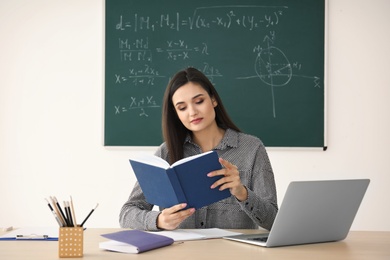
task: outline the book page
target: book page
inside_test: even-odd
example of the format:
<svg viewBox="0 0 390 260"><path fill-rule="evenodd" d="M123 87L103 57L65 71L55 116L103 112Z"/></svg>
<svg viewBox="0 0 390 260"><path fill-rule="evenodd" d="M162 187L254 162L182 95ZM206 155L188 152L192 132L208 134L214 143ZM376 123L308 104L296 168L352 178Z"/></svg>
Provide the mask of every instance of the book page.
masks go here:
<svg viewBox="0 0 390 260"><path fill-rule="evenodd" d="M145 153L138 153L138 154L130 159L130 160L139 162L155 166L161 168L167 169L170 166L168 162L161 158L157 156L151 154Z"/></svg>
<svg viewBox="0 0 390 260"><path fill-rule="evenodd" d="M102 249L116 252L127 253L132 253L136 254L140 253L138 248L130 244L129 244L122 242L111 240L107 241L101 242L99 244L99 248Z"/></svg>
<svg viewBox="0 0 390 260"><path fill-rule="evenodd" d="M175 167L175 166L185 163L185 162L193 160L199 157L204 156L208 154L213 152L214 151L211 151L207 152L199 154L184 158L178 161L173 164L172 164L171 168Z"/></svg>

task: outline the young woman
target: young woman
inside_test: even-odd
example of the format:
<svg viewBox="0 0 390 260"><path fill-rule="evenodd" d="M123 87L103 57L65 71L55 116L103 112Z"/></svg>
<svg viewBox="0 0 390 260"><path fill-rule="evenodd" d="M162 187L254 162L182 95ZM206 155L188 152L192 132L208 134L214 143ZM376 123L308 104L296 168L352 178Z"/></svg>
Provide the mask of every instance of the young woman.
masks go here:
<svg viewBox="0 0 390 260"><path fill-rule="evenodd" d="M212 228L235 229L255 229L259 227L270 230L278 209L275 183L271 165L263 143L256 137L242 133L229 117L216 90L204 74L192 67L176 73L167 86L164 97L162 115L162 129L165 142L159 147L155 154L166 160L171 164L185 157L212 150L217 152L223 168L208 174L210 176L222 175L223 177L214 183L211 188L223 190L230 189L231 197L196 210L192 208L183 210L187 204L181 204L156 211L152 211L153 205L147 203L138 182L134 187L127 202L123 206L120 213L120 227L147 230L173 230L179 228Z"/></svg>

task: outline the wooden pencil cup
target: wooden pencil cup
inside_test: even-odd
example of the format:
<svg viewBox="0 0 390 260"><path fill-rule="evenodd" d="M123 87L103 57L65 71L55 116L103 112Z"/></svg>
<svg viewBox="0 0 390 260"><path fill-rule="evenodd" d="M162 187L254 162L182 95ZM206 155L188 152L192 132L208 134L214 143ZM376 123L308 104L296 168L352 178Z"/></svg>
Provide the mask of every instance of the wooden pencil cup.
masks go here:
<svg viewBox="0 0 390 260"><path fill-rule="evenodd" d="M59 257L62 258L70 258L83 257L83 227L60 227L59 234L58 242L59 248L58 246Z"/></svg>

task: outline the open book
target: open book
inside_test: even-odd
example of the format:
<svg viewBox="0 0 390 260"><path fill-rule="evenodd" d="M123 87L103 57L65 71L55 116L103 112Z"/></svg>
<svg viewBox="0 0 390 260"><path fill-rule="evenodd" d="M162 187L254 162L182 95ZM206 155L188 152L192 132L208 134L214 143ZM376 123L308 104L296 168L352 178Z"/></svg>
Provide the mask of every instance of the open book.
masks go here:
<svg viewBox="0 0 390 260"><path fill-rule="evenodd" d="M129 160L135 174L147 201L152 204L165 208L173 206L182 203L187 203L187 208L195 208L197 209L221 200L230 197L230 190L219 191L218 187L213 189L209 188L212 184L222 177L221 176L209 177L206 175L210 172L221 169L221 165L218 160L218 154L214 151L208 152L185 158L176 162L171 167L166 161L159 157L152 155L144 154Z"/></svg>

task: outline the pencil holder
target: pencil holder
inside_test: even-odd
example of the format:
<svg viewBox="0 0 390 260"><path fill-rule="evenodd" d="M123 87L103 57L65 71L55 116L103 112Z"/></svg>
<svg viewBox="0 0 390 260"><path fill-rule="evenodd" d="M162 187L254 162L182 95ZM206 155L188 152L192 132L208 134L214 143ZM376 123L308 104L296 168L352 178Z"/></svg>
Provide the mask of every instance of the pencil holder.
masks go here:
<svg viewBox="0 0 390 260"><path fill-rule="evenodd" d="M83 257L83 227L60 227L59 234L58 242L59 248L58 246L59 257L62 258L70 258Z"/></svg>

